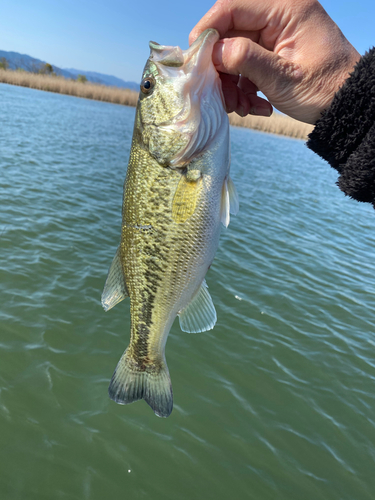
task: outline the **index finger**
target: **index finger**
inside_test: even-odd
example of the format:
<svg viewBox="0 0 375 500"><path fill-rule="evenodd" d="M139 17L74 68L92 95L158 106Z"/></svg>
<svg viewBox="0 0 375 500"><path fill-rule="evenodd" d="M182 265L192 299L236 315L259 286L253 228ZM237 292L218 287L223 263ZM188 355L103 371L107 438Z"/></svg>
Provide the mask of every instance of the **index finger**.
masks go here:
<svg viewBox="0 0 375 500"><path fill-rule="evenodd" d="M192 30L189 37L190 45L204 31L209 28L214 28L218 30L221 39L229 32L238 31L256 32L266 27L270 16L270 0L261 2L258 0L248 0L245 2L242 0L218 0L208 12L203 17Z"/></svg>

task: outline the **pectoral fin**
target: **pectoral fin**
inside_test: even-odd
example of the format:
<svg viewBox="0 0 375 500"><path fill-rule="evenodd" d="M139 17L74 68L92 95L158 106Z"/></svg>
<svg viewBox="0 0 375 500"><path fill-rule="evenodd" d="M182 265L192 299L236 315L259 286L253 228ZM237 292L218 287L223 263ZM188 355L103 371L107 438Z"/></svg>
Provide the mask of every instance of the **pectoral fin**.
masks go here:
<svg viewBox="0 0 375 500"><path fill-rule="evenodd" d="M202 185L202 180L200 174L197 179L192 176L181 175L173 200L172 209L172 218L177 223L184 223L188 218L192 216L195 210Z"/></svg>
<svg viewBox="0 0 375 500"><path fill-rule="evenodd" d="M239 204L238 195L235 187L230 177L225 178L222 189L221 206L221 221L226 228L229 224L230 220L230 214L235 215L238 213L239 208Z"/></svg>
<svg viewBox="0 0 375 500"><path fill-rule="evenodd" d="M109 270L102 295L101 300L102 305L106 312L108 311L125 298L129 296L125 283L121 261L120 250L119 246L116 253Z"/></svg>
<svg viewBox="0 0 375 500"><path fill-rule="evenodd" d="M204 279L199 289L190 302L185 308L178 313L180 326L183 331L189 333L197 333L211 330L214 326L217 320L216 311L210 295L208 291L208 287Z"/></svg>

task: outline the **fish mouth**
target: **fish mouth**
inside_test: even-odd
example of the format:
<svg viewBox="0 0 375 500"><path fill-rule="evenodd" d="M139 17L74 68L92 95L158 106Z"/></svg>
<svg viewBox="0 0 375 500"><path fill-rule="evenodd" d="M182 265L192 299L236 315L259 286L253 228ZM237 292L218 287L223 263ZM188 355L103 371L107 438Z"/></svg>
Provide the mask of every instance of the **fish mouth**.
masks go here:
<svg viewBox="0 0 375 500"><path fill-rule="evenodd" d="M165 67L176 68L182 68L186 74L194 68L199 71L201 67L202 69L208 64L209 64L212 58L213 45L219 40L219 32L215 29L206 29L187 50L181 50L181 48L177 46L164 46L152 41L148 42L152 53L150 57L156 65L161 65Z"/></svg>
<svg viewBox="0 0 375 500"><path fill-rule="evenodd" d="M153 117L153 125L158 127L158 133L175 133L177 137L184 138L185 145L168 159L169 167L178 168L183 166L197 156L210 145L221 125L226 123L226 116L220 78L212 60L213 47L219 39L219 32L214 29L208 29L203 32L186 51L177 46L164 46L150 41L151 53L144 74L151 70L161 87L165 84L168 89L173 88L172 96L176 96L175 100L168 103L171 112L168 118L157 123Z"/></svg>

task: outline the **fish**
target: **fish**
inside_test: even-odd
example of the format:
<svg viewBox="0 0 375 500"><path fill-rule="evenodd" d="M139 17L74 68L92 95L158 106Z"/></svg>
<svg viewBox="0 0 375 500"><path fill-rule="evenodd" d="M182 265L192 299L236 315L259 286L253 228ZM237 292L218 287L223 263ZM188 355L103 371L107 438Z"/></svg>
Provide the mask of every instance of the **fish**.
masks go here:
<svg viewBox="0 0 375 500"><path fill-rule="evenodd" d="M117 365L108 388L110 398L120 404L128 404L141 399L145 400L158 417L169 417L173 407L172 385L165 357L165 347L168 334L177 315L182 331L190 333L207 331L213 328L217 320L216 310L204 279L218 248L221 225L228 227L231 213L236 214L239 206L237 192L229 175L230 163L229 121L225 110L220 78L212 62L212 50L219 37L217 30L209 29L204 32L186 51L177 46L166 46L150 41L150 54L143 72L136 112L131 149L124 187L121 240L109 270L102 296L102 304L106 312L127 297L130 298L131 325L130 342Z"/></svg>

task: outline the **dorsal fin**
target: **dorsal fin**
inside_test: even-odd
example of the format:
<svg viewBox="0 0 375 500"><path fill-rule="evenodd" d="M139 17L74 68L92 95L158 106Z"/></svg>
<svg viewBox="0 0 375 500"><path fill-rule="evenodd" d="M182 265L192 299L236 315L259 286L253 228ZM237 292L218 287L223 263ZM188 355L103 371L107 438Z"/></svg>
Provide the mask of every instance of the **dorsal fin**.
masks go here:
<svg viewBox="0 0 375 500"><path fill-rule="evenodd" d="M101 299L102 305L106 312L111 309L125 298L129 296L125 283L121 261L120 246L119 246L110 267L105 284Z"/></svg>

